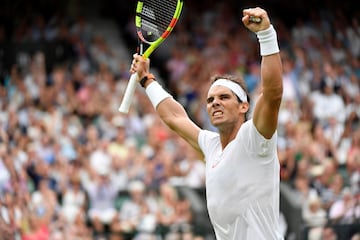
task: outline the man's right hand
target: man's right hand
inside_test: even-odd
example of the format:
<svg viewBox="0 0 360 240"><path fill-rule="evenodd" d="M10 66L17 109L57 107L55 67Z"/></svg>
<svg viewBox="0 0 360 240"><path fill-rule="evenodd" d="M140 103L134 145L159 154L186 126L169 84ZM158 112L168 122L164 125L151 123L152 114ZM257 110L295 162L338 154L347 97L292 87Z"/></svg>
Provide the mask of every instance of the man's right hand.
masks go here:
<svg viewBox="0 0 360 240"><path fill-rule="evenodd" d="M145 75L149 73L150 64L150 60L148 59L146 59L138 54L134 54L133 56L133 60L131 65L130 72L133 73L137 72L138 76L138 77L137 81L139 82Z"/></svg>

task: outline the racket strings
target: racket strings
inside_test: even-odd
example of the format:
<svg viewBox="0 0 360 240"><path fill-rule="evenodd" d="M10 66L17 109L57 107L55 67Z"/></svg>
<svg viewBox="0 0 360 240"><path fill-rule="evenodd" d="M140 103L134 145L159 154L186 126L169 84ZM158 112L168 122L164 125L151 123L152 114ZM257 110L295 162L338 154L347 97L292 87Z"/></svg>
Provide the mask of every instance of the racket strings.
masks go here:
<svg viewBox="0 0 360 240"><path fill-rule="evenodd" d="M169 25L173 18L177 5L177 0L168 0L164 1L154 0L145 0L141 13L141 28L143 31L143 36L150 41L160 37L167 29Z"/></svg>

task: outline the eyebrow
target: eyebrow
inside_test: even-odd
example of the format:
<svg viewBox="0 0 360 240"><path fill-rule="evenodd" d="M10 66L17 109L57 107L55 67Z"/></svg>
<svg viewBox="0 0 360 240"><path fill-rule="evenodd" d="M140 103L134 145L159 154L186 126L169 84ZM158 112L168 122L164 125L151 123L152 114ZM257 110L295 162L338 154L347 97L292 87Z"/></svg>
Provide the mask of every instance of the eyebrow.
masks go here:
<svg viewBox="0 0 360 240"><path fill-rule="evenodd" d="M214 100L215 96L218 96L220 98L227 97L231 97L229 96L234 95L236 98L236 96L232 91L232 94L228 93L222 93L218 95L217 95L211 96L206 99L207 103L210 103Z"/></svg>

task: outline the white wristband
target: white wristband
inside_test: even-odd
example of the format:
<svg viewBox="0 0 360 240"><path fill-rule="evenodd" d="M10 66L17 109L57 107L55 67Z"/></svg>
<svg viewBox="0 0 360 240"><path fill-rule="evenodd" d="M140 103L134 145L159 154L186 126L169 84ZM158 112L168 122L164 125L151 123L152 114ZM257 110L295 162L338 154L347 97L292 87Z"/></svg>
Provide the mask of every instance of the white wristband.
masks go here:
<svg viewBox="0 0 360 240"><path fill-rule="evenodd" d="M169 93L165 91L162 87L157 81L152 81L146 88L146 90L145 90L151 102L155 109L156 109L157 105L165 99L171 97L172 97Z"/></svg>
<svg viewBox="0 0 360 240"><path fill-rule="evenodd" d="M265 56L277 53L279 52L279 48L277 40L277 34L274 28L273 29L273 25L270 25L270 27L264 30L257 32L257 37L260 44L260 52L261 56Z"/></svg>

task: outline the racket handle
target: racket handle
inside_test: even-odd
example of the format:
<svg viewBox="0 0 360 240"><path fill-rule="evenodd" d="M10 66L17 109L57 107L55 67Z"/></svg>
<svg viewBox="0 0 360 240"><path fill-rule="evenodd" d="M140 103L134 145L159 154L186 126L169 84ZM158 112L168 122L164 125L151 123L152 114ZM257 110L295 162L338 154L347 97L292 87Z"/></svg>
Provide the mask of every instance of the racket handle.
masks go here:
<svg viewBox="0 0 360 240"><path fill-rule="evenodd" d="M134 93L136 88L138 75L136 74L138 73L133 73L131 76L126 89L125 92L125 93L120 106L118 110L119 112L127 114L129 111L130 106L133 98Z"/></svg>
<svg viewBox="0 0 360 240"><path fill-rule="evenodd" d="M249 21L255 23L259 23L263 20L259 17L256 17L251 15L249 18Z"/></svg>

